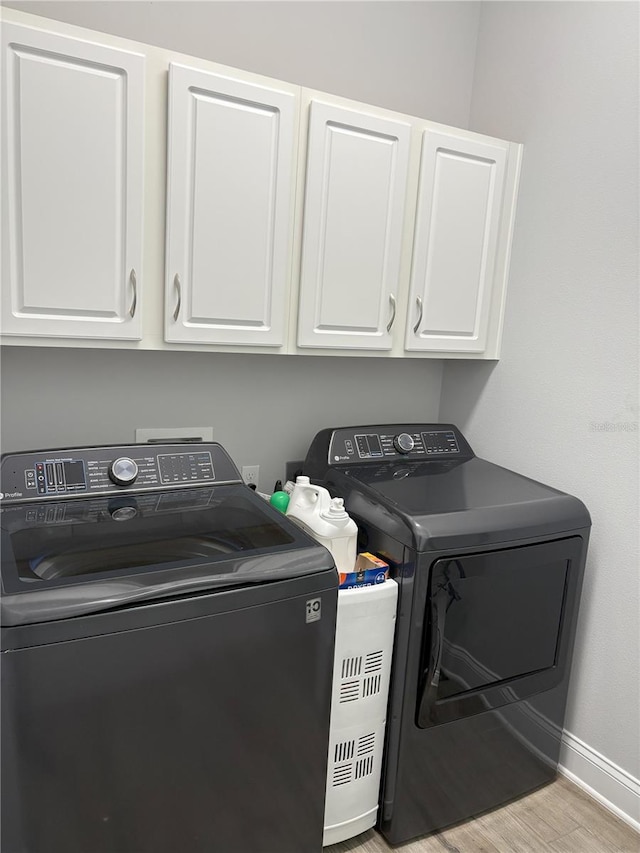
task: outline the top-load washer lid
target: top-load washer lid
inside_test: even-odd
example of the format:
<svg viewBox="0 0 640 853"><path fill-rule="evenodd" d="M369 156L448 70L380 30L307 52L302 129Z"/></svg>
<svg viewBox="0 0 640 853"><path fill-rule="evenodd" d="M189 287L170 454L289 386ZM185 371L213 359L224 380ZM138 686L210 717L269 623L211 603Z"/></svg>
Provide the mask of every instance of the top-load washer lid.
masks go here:
<svg viewBox="0 0 640 853"><path fill-rule="evenodd" d="M304 462L304 473L327 486L333 494L344 498L347 510L358 521L370 524L417 551L429 551L480 546L542 536L559 535L590 526L589 513L581 500L477 457L458 429L452 424L393 424L327 429L317 434Z"/></svg>
<svg viewBox="0 0 640 853"><path fill-rule="evenodd" d="M108 448L52 451L3 457L2 465L14 476L17 469L26 481L43 466L55 467L57 457L67 457L69 475L62 484L74 486L59 496L54 479L52 490L33 500L3 500L0 512L2 597L0 602L3 625L30 624L116 608L143 601L247 584L266 583L334 569L330 554L242 483L239 474L219 445L198 445L197 450L180 448L169 453L182 458L156 461L158 455L167 457L166 448ZM147 474L127 487L112 482L109 459L132 459L138 469L147 464ZM85 475L82 493L78 490L80 461L86 471L97 472L92 481ZM99 466L90 464L89 456L102 459ZM160 488L163 477L172 481Z"/></svg>

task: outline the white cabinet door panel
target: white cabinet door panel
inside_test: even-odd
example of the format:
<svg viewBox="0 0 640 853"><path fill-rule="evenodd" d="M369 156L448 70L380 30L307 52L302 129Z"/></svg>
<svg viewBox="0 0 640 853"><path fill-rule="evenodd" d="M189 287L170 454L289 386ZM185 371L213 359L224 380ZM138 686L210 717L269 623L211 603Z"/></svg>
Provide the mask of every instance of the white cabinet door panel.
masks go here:
<svg viewBox="0 0 640 853"><path fill-rule="evenodd" d="M2 332L8 334L74 337L139 339L141 335L138 286L141 273L142 235L142 176L144 59L140 55L9 23L2 23L3 212Z"/></svg>
<svg viewBox="0 0 640 853"><path fill-rule="evenodd" d="M310 110L309 134L298 333L298 345L302 347L338 347L389 350L392 344L391 323L395 317L410 143L410 125L313 100Z"/></svg>
<svg viewBox="0 0 640 853"><path fill-rule="evenodd" d="M405 346L407 350L433 350L471 352L483 352L487 345L487 333L505 184L508 143L490 143L435 131L426 130L423 137L420 178L413 261Z"/></svg>
<svg viewBox="0 0 640 853"><path fill-rule="evenodd" d="M284 345L293 230L292 225L297 107L295 93L265 87L172 63L170 67L169 172L167 227L167 270L166 341L278 346Z"/></svg>

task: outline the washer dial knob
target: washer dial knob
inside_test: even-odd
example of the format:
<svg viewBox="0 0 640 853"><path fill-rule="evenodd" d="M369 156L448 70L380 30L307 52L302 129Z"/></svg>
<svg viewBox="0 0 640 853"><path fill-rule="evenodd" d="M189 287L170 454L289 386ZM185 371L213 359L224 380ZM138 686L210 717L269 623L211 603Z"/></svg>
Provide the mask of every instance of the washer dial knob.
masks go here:
<svg viewBox="0 0 640 853"><path fill-rule="evenodd" d="M135 461L127 457L120 457L113 462L109 469L109 477L115 484L123 486L131 485L136 479L138 475L138 467Z"/></svg>
<svg viewBox="0 0 640 853"><path fill-rule="evenodd" d="M414 449L414 440L408 433L402 433L394 437L393 444L396 450L405 455Z"/></svg>

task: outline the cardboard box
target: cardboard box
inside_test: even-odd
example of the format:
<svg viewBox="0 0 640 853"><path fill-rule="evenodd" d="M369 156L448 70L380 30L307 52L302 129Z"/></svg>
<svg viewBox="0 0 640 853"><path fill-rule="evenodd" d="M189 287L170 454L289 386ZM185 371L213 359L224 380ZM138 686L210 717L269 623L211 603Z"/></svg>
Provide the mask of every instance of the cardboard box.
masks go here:
<svg viewBox="0 0 640 853"><path fill-rule="evenodd" d="M389 576L389 565L382 560L369 552L364 552L357 555L353 573L340 573L340 580L339 589L349 589L359 587L370 586L384 582Z"/></svg>

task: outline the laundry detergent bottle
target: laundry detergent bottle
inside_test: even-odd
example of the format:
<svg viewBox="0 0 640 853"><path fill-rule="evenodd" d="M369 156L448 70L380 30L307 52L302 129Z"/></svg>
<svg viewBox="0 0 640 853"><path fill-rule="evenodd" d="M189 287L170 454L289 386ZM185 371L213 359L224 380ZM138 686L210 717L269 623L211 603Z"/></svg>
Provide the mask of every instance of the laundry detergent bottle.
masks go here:
<svg viewBox="0 0 640 853"><path fill-rule="evenodd" d="M298 476L285 514L296 522L300 527L330 551L335 561L338 572L344 574L354 572L357 544L357 525L344 508L343 498L332 498L325 488L311 484L308 476Z"/></svg>

